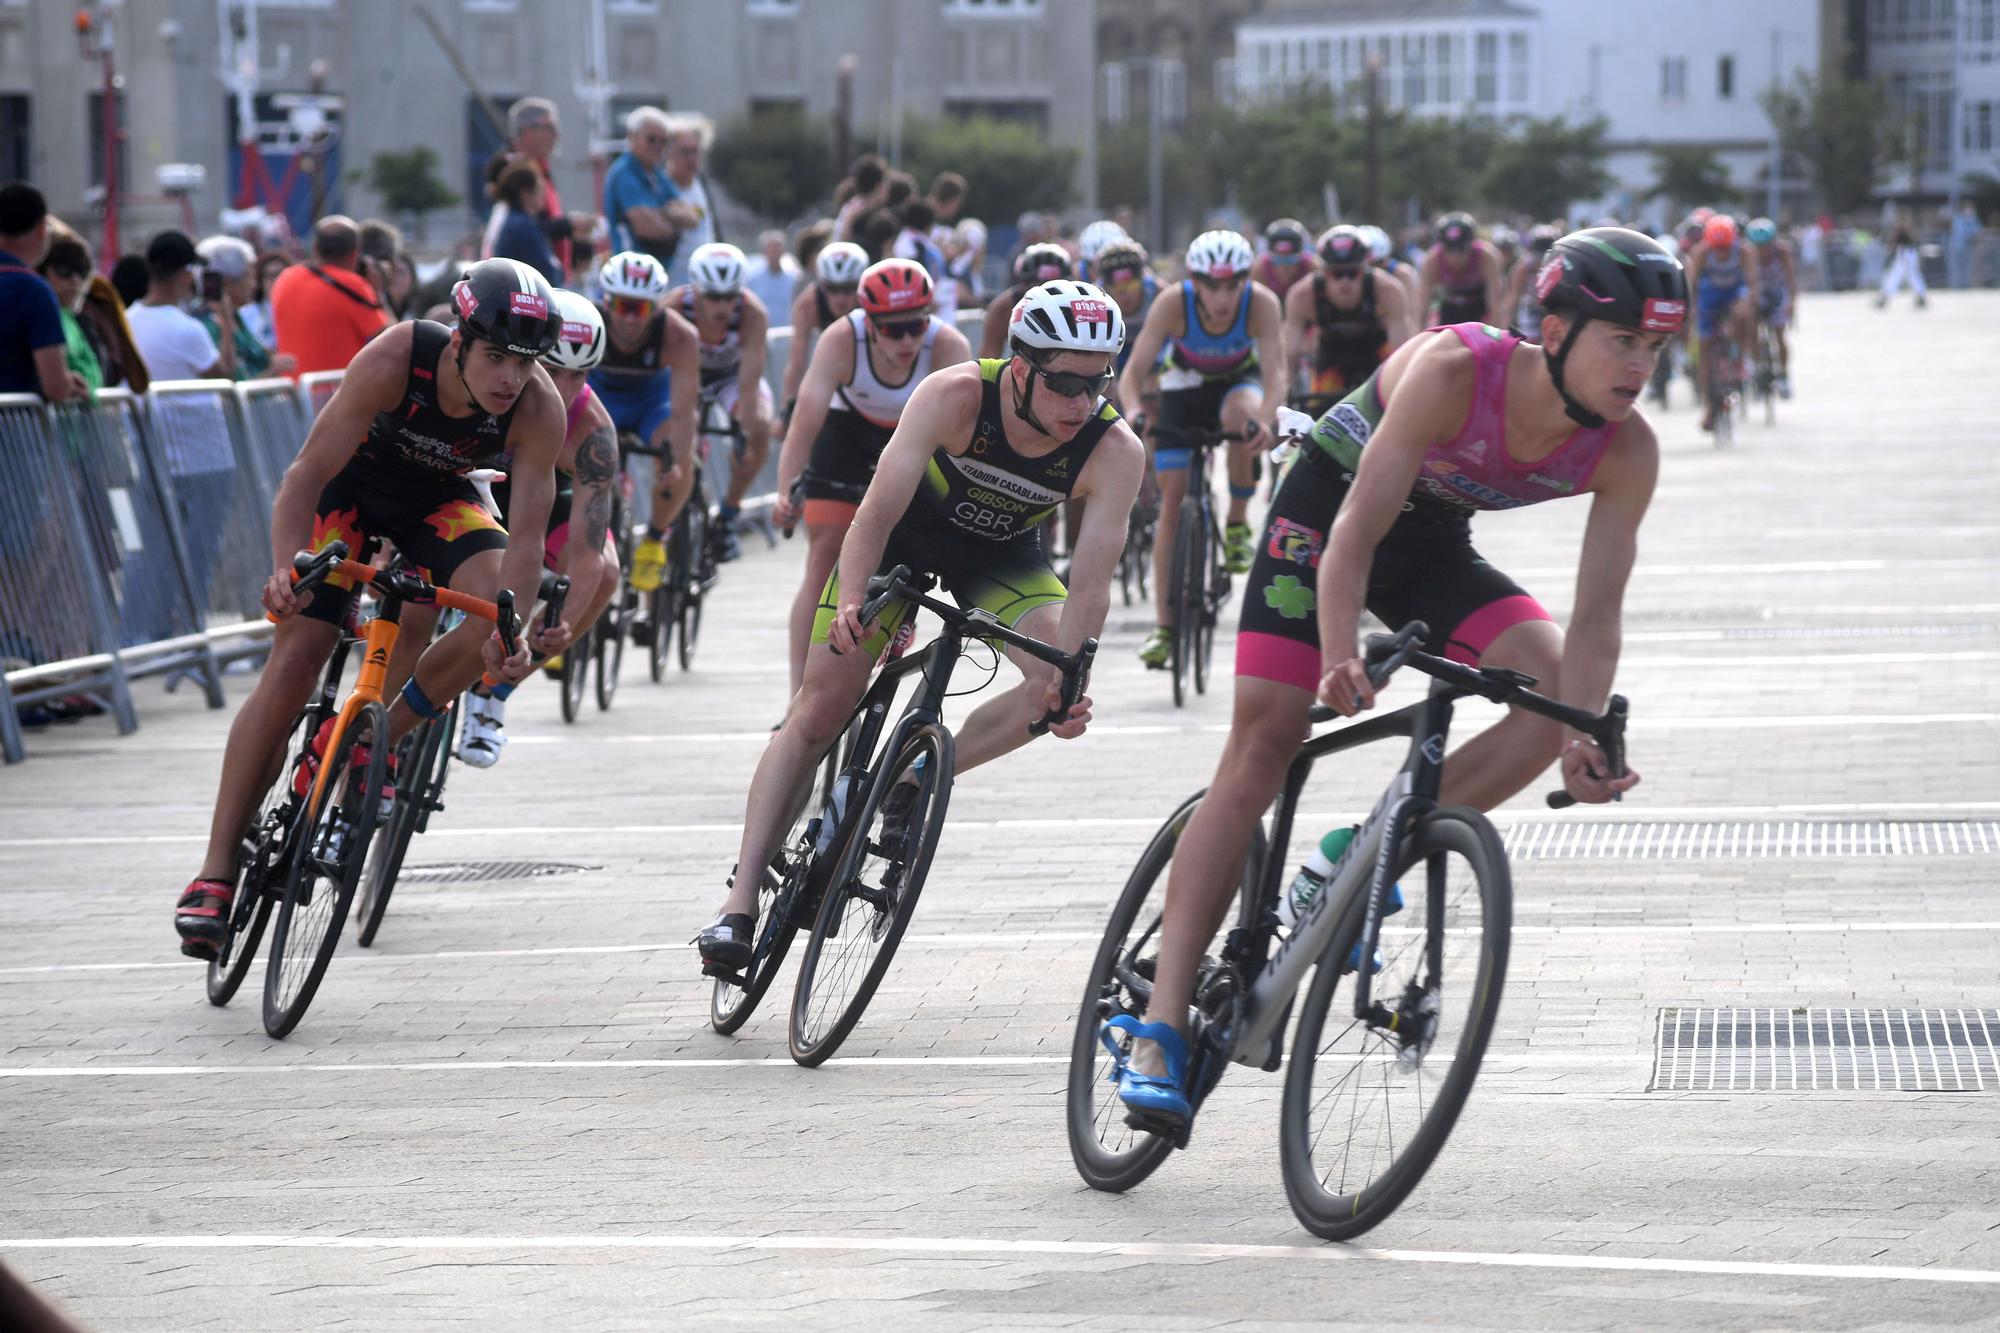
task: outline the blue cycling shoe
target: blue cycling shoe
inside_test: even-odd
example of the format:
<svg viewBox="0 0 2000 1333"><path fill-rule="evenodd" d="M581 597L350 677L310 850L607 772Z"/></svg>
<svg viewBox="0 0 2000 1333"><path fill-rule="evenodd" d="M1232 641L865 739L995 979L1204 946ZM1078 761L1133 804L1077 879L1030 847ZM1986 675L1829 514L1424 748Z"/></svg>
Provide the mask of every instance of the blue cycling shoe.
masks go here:
<svg viewBox="0 0 2000 1333"><path fill-rule="evenodd" d="M1382 915L1385 918L1402 910L1406 904L1398 884L1392 884L1390 888ZM1357 941L1350 953L1342 972L1342 976L1358 971L1360 966L1361 943ZM1385 961L1379 949L1374 952L1370 975L1376 975L1382 972L1385 966Z"/></svg>
<svg viewBox="0 0 2000 1333"><path fill-rule="evenodd" d="M1185 1037L1166 1023L1141 1023L1131 1015L1119 1015L1108 1020L1099 1031L1100 1040L1113 1057L1115 1066L1110 1076L1116 1083L1120 1100L1132 1113L1149 1121L1184 1124L1192 1112L1186 1092L1189 1054ZM1123 1032L1134 1038L1155 1042L1165 1061L1167 1072L1165 1077L1144 1074L1132 1069L1112 1032Z"/></svg>

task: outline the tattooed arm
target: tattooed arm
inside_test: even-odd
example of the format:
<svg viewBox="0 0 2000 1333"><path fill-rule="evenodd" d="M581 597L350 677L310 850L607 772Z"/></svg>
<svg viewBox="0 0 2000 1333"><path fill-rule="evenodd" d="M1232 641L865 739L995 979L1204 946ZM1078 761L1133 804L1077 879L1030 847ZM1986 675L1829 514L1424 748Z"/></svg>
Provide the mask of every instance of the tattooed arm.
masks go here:
<svg viewBox="0 0 2000 1333"><path fill-rule="evenodd" d="M607 423L596 426L578 446L573 467L573 489L570 539L565 545L561 560L562 572L576 582L579 569L596 558L611 517L611 487L614 483L618 466L615 427Z"/></svg>

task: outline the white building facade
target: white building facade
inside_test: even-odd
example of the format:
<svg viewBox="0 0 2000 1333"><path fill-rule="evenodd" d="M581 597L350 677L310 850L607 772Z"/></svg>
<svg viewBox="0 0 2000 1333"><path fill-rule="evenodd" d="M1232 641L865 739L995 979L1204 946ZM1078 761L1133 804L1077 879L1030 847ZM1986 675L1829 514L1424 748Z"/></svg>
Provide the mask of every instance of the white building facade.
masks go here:
<svg viewBox="0 0 2000 1333"><path fill-rule="evenodd" d="M1259 97L1302 83L1321 83L1341 91L1343 111L1359 110L1358 88L1369 60L1376 61L1382 104L1419 114L1588 118L1601 114L1608 122L1609 168L1618 183L1605 201L1579 201L1579 214L1603 207L1621 216L1664 220L1665 202L1645 199L1655 180L1652 150L1661 145L1698 145L1716 152L1737 187L1762 207L1772 155L1772 130L1758 97L1765 88L1819 67L1822 0L1685 0L1669 13L1587 0L1354 0L1275 9L1239 24L1236 63L1239 97Z"/></svg>
<svg viewBox="0 0 2000 1333"><path fill-rule="evenodd" d="M1967 173L2000 176L2000 0L1862 0L1862 72L1882 83L1893 115L1909 129L1917 176L1904 169L1883 184L1890 192L1948 196Z"/></svg>

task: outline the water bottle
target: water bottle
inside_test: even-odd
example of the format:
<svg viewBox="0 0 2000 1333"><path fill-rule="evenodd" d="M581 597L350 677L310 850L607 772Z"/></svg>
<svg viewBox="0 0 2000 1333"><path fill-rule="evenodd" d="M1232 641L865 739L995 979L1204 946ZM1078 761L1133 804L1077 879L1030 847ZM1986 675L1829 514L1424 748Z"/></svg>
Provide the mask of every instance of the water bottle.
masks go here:
<svg viewBox="0 0 2000 1333"><path fill-rule="evenodd" d="M843 772L836 779L830 791L826 805L818 822L819 826L814 835L816 855L825 855L831 846L838 828L842 820L855 783L854 776Z"/></svg>
<svg viewBox="0 0 2000 1333"><path fill-rule="evenodd" d="M1287 929L1293 928L1328 882L1334 869L1346 853L1359 829L1353 826L1342 826L1329 831L1312 851L1279 900L1278 912L1281 923Z"/></svg>

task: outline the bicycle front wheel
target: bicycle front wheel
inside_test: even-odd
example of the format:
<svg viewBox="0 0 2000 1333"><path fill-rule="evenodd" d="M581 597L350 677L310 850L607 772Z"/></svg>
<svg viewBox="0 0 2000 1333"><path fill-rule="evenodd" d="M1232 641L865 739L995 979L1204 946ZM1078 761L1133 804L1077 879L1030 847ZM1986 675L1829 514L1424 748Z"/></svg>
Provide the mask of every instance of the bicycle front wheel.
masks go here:
<svg viewBox="0 0 2000 1333"><path fill-rule="evenodd" d="M371 842L360 888L356 943L361 947L371 947L379 930L410 842L424 818L427 803L432 799L433 778L443 770L443 756L454 733L457 705L451 711L426 721L407 736L401 748L394 809L386 825Z"/></svg>
<svg viewBox="0 0 2000 1333"><path fill-rule="evenodd" d="M1216 533L1210 532L1205 543L1207 558L1202 567L1201 593L1194 603L1198 618L1194 626L1193 678L1196 694L1205 694L1210 675L1216 628L1222 606L1228 597L1230 577L1222 558L1223 547Z"/></svg>
<svg viewBox="0 0 2000 1333"><path fill-rule="evenodd" d="M704 599L708 578L709 545L713 538L711 531L712 520L699 489L682 516L687 527L686 549L688 563L683 575L684 581L680 597L678 623L678 662L683 671L690 670L700 630Z"/></svg>
<svg viewBox="0 0 2000 1333"><path fill-rule="evenodd" d="M802 962L792 1005L789 1042L794 1060L805 1067L817 1066L834 1053L856 1025L887 970L915 907L945 818L953 778L954 746L950 732L932 723L913 730L894 757L875 768L862 805L833 867Z"/></svg>
<svg viewBox="0 0 2000 1333"><path fill-rule="evenodd" d="M1188 680L1198 648L1198 628L1203 606L1206 554L1205 518L1199 501L1191 496L1182 502L1176 531L1169 600L1174 618L1172 664L1173 699L1176 706L1182 706L1186 697Z"/></svg>
<svg viewBox="0 0 2000 1333"><path fill-rule="evenodd" d="M327 759L326 778L316 811L306 805L306 825L299 831L282 902L276 919L265 985L262 1021L269 1036L282 1038L295 1028L311 1003L336 946L366 860L368 844L377 822L386 768L387 738L386 711L373 701L358 709L349 721L336 750Z"/></svg>
<svg viewBox="0 0 2000 1333"><path fill-rule="evenodd" d="M206 966L206 994L212 1005L226 1005L236 995L255 957L274 908L282 895L287 836L293 817L292 779L296 764L305 751L307 738L316 731L322 719L322 709L310 706L299 713L279 757L279 767L241 843L238 860L238 889L228 917L228 931L216 956Z"/></svg>
<svg viewBox="0 0 2000 1333"><path fill-rule="evenodd" d="M1396 1016L1395 1031L1354 1019L1350 1006L1332 1014L1337 992L1352 995L1346 965L1363 925L1358 901L1347 910L1328 952L1318 961L1289 1056L1282 1106L1281 1159L1286 1191L1295 1214L1308 1230L1326 1239L1351 1239L1385 1220L1420 1181L1443 1147L1471 1089L1497 1017L1509 949L1511 892L1508 864L1499 836L1484 816L1466 807L1445 807L1416 821L1394 863L1399 880L1420 869L1421 879L1401 882L1406 908L1383 919L1380 950L1384 966L1371 980L1373 1001Z"/></svg>
<svg viewBox="0 0 2000 1333"><path fill-rule="evenodd" d="M589 687L589 671L594 643L594 632L587 632L574 640L564 653L560 682L560 703L562 717L566 723L574 723L583 706Z"/></svg>

